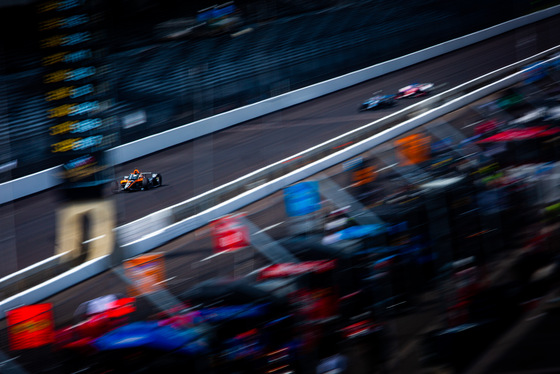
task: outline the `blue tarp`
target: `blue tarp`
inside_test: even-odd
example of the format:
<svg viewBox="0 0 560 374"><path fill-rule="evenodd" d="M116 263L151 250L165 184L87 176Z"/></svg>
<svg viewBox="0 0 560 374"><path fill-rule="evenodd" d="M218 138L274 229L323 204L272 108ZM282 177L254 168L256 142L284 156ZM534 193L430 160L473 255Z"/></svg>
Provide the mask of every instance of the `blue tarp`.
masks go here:
<svg viewBox="0 0 560 374"><path fill-rule="evenodd" d="M339 234L339 240L347 240L356 239L375 236L382 234L386 232L386 226L382 224L372 224L368 225L353 226L339 231L336 233Z"/></svg>
<svg viewBox="0 0 560 374"><path fill-rule="evenodd" d="M167 352L174 351L178 353L193 354L204 353L206 350L206 345L200 333L194 329L179 329L165 325L161 327L157 321L150 321L148 322L136 322L125 325L114 330L96 339L93 344L98 350L103 351L136 348L148 348Z"/></svg>
<svg viewBox="0 0 560 374"><path fill-rule="evenodd" d="M265 315L267 311L268 304L261 304L257 305L248 305L228 306L204 309L199 310L195 318L195 322L199 321L202 322L216 322L241 318L250 318L259 317Z"/></svg>

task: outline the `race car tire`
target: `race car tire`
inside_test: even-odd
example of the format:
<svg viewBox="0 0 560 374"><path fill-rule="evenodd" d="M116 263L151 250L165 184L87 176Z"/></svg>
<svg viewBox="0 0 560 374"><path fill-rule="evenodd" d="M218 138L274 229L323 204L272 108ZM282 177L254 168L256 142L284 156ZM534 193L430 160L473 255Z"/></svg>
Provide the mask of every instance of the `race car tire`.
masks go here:
<svg viewBox="0 0 560 374"><path fill-rule="evenodd" d="M157 187L161 186L163 184L162 179L162 178L161 174L158 173L153 179L153 185Z"/></svg>
<svg viewBox="0 0 560 374"><path fill-rule="evenodd" d="M149 182L147 178L145 176L142 180L142 189L146 189L149 188Z"/></svg>

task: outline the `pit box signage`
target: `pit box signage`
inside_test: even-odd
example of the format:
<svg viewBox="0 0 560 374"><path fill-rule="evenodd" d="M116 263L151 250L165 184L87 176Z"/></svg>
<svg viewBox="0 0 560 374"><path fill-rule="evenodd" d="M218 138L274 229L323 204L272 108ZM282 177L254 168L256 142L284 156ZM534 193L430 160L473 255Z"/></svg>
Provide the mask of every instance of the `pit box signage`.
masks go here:
<svg viewBox="0 0 560 374"><path fill-rule="evenodd" d="M233 214L222 217L212 222L212 234L215 253L227 251L237 251L250 245L250 237L248 227L242 223L241 218L246 215L241 213L239 214Z"/></svg>
<svg viewBox="0 0 560 374"><path fill-rule="evenodd" d="M49 302L44 304L38 304L19 307L6 312L10 347L11 350L20 350L36 348L54 343L54 326L52 310L52 306Z"/></svg>
<svg viewBox="0 0 560 374"><path fill-rule="evenodd" d="M419 134L413 134L400 139L399 139L394 142L399 158L401 159L400 166L404 166L417 165L427 161L430 159L430 137Z"/></svg>
<svg viewBox="0 0 560 374"><path fill-rule="evenodd" d="M161 253L154 253L137 256L124 262L124 266L125 274L131 282L129 286L129 295L132 297L137 297L141 295L156 292L162 289L165 278L165 268L164 255Z"/></svg>
<svg viewBox="0 0 560 374"><path fill-rule="evenodd" d="M284 197L286 212L289 217L297 216L303 216L315 212L321 208L321 202L320 198L319 185L318 181L308 181L295 184L284 189Z"/></svg>

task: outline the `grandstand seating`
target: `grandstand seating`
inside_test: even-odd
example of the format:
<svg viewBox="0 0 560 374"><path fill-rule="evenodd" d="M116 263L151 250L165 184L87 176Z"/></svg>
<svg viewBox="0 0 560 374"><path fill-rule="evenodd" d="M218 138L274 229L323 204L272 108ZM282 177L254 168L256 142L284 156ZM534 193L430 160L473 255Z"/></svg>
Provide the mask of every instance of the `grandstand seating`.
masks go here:
<svg viewBox="0 0 560 374"><path fill-rule="evenodd" d="M121 139L126 140L160 131L219 112L223 109L244 105L269 97L278 83L293 89L354 70L409 51L418 44L439 37L437 30L420 26L426 22L444 29L448 29L446 20L451 16L448 11L410 6L395 9L394 4L373 1L355 3L305 14L294 15L261 23L245 24L254 31L235 37L224 35L215 37L165 41L147 37L142 44L140 40L131 40L109 55L115 105L111 114L122 116L139 109L155 110L152 116L148 113L148 123L141 132L136 129L122 129ZM41 79L41 68L4 76L4 88L8 88L8 120L12 157L19 160L16 175L40 170L32 159L44 159L44 151L37 148L21 147L24 143L48 143L49 120L45 118L47 104L42 98L42 88L39 83L20 90L21 74L31 78L38 83ZM398 36L400 47L386 41ZM7 140L4 130L0 135L0 144ZM152 123L150 118L158 118Z"/></svg>

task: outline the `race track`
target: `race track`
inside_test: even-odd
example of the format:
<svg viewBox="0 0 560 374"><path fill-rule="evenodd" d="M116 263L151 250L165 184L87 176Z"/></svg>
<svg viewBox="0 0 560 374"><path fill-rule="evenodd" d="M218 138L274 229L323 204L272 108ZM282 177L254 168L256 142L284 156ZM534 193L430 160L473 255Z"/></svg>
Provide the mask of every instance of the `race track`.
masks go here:
<svg viewBox="0 0 560 374"><path fill-rule="evenodd" d="M173 204L177 203L317 144L382 117L420 99L401 101L395 108L361 113L357 111L359 104L374 92L393 93L399 88L412 82L432 81L437 85L436 93L556 45L558 41L557 31L560 27L560 16L552 18L440 57L288 109L255 119L220 132L200 138L117 167L114 173L118 176L127 174L134 168L162 173L165 186L150 191L115 195L119 225L126 223ZM55 238L55 211L61 202L58 191L50 190L1 206L0 219L3 233L3 251L6 255L0 267L0 276L6 275L53 255Z"/></svg>

